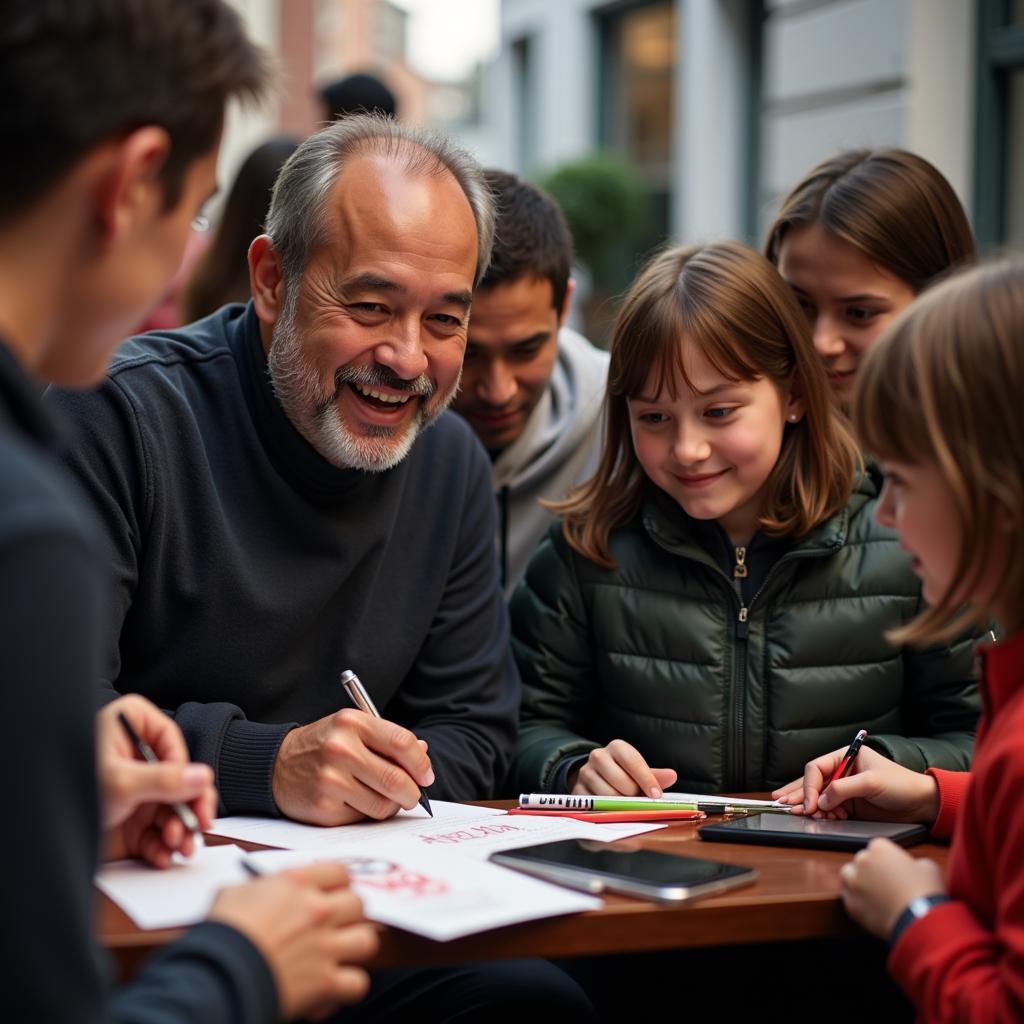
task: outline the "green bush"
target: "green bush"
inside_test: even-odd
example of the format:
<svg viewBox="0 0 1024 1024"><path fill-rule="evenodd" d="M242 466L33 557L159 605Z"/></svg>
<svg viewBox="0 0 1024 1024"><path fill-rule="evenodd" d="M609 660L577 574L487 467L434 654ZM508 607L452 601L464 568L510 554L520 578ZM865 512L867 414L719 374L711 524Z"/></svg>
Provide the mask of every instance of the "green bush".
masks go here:
<svg viewBox="0 0 1024 1024"><path fill-rule="evenodd" d="M597 289L607 292L623 287L622 272L630 273L636 243L645 238L649 228L648 194L643 180L629 164L613 154L598 153L580 160L564 164L542 178L539 184L554 197L563 210L572 232L577 257L590 271Z"/></svg>

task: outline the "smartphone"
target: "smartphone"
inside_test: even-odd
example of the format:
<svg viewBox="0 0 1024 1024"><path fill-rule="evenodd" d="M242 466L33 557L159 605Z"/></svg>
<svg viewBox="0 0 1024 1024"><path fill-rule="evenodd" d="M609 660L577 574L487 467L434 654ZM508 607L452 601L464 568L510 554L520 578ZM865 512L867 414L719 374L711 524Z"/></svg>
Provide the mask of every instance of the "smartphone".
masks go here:
<svg viewBox="0 0 1024 1024"><path fill-rule="evenodd" d="M800 815L788 815L773 813L762 813L702 827L697 831L702 840L786 846L815 847L826 849L855 851L864 847L874 838L881 836L906 847L923 841L928 835L928 829L921 825L854 820L815 819Z"/></svg>
<svg viewBox="0 0 1024 1024"><path fill-rule="evenodd" d="M565 840L493 853L490 861L569 887L592 893L611 891L667 903L674 903L716 893L755 881L758 872L752 868L641 849L625 849L597 841Z"/></svg>

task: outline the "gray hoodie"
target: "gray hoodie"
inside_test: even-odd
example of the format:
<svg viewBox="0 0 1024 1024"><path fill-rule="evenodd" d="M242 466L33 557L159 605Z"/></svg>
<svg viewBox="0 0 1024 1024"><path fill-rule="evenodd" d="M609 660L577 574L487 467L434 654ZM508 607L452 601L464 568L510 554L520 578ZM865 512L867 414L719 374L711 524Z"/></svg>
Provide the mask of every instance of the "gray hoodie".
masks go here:
<svg viewBox="0 0 1024 1024"><path fill-rule="evenodd" d="M538 503L542 500L561 500L573 486L588 479L596 468L602 446L601 415L610 355L570 328L561 328L558 340L558 356L546 391L531 414L520 436L499 454L492 466L492 480L498 503L499 523L497 543L506 597L510 597L554 515Z"/></svg>

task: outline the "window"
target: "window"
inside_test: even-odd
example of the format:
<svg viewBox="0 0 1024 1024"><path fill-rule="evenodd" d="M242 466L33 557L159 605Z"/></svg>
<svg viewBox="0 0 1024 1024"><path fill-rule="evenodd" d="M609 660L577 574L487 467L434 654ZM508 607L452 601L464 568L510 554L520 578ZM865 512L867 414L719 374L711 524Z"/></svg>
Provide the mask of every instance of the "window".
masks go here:
<svg viewBox="0 0 1024 1024"><path fill-rule="evenodd" d="M1024 253L1024 0L978 0L978 46L977 131L974 208L976 234L983 248L1008 246Z"/></svg>
<svg viewBox="0 0 1024 1024"><path fill-rule="evenodd" d="M674 2L649 2L604 15L599 22L601 46L601 98L597 138L601 147L619 154L635 167L646 183L650 194L650 235L641 249L652 248L669 234L669 202L672 164L673 82L676 53L676 11ZM635 270L631 260L626 272L628 281Z"/></svg>
<svg viewBox="0 0 1024 1024"><path fill-rule="evenodd" d="M516 162L521 173L528 174L535 170L537 155L537 122L536 79L532 38L525 36L512 43L512 54L515 97Z"/></svg>

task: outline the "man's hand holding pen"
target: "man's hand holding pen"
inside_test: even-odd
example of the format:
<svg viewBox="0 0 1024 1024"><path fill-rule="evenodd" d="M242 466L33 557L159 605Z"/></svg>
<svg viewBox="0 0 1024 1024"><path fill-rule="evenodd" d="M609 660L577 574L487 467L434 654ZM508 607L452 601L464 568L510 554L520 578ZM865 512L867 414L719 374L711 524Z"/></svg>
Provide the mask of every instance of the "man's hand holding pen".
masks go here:
<svg viewBox="0 0 1024 1024"><path fill-rule="evenodd" d="M412 809L420 800L420 789L435 782L426 743L401 726L350 707L307 725L287 733L276 757L272 783L274 799L281 813L295 820L326 826L340 825L367 818L382 820L391 817L401 808Z"/></svg>

